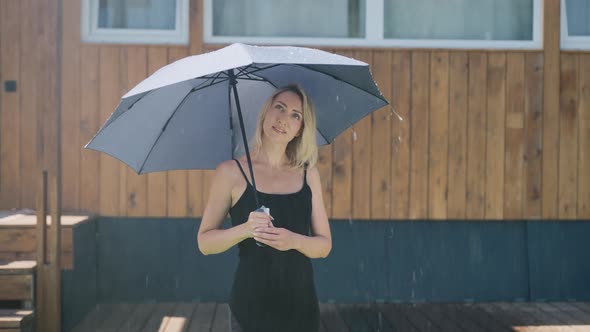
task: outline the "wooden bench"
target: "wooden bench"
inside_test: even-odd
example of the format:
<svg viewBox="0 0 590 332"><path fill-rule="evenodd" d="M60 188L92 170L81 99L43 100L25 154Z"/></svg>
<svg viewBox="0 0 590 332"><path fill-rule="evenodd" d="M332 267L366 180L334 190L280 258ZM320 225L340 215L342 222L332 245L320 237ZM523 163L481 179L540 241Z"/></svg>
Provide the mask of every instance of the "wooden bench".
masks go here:
<svg viewBox="0 0 590 332"><path fill-rule="evenodd" d="M13 309L0 309L0 332L32 332L34 323L33 305L34 301L34 286L36 263L35 261L15 261L13 262L0 262L0 301L22 301L20 307L27 309L11 308Z"/></svg>
<svg viewBox="0 0 590 332"><path fill-rule="evenodd" d="M58 237L51 230L52 220L51 216L47 216L45 221L48 229L40 233L37 224L38 216L30 213L4 213L0 210L0 302L2 306L0 310L0 332L33 332L35 325L48 327L48 321L57 319L57 327L61 313L59 309L59 287L54 286L62 281L59 277L60 270L73 268L74 241L73 236L75 226L91 220L92 216L61 216L60 239L61 245L58 254L60 265L46 263L39 265L42 260L37 255L46 252L46 248L55 248L51 240ZM48 251L46 259L52 262L57 262L57 257L52 256L52 251ZM45 240L38 238L38 234L46 234ZM47 211L41 211L41 216L45 215Z"/></svg>
<svg viewBox="0 0 590 332"><path fill-rule="evenodd" d="M36 224L37 216L28 214L13 214L0 219L0 261L6 262L11 261L36 260ZM61 268L69 270L73 268L73 227L94 218L90 216L61 216L61 222L62 227L61 234ZM47 216L47 224L51 226L51 217Z"/></svg>
<svg viewBox="0 0 590 332"><path fill-rule="evenodd" d="M34 332L34 316L33 311L29 310L11 309L0 309L0 332Z"/></svg>
<svg viewBox="0 0 590 332"><path fill-rule="evenodd" d="M12 262L0 262L0 301L12 300L25 301L25 307L31 308L34 298L34 278L36 265L36 261L16 261Z"/></svg>

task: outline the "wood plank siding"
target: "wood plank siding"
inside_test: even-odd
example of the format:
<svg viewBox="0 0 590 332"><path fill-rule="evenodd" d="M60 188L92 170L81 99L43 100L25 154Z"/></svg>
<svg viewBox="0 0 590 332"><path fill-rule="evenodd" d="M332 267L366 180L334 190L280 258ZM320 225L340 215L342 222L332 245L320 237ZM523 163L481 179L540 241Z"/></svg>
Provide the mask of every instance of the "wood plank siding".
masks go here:
<svg viewBox="0 0 590 332"><path fill-rule="evenodd" d="M333 144L320 148L319 163L327 211L330 218L387 220L394 219L590 219L590 52L559 51L559 0L545 0L544 49L523 51L368 48L322 48L327 51L354 57L369 64L381 91L393 103L362 120L339 136ZM61 139L63 174L63 207L65 212L85 211L110 216L144 216L197 217L202 215L212 178L212 171L173 171L138 176L128 167L109 156L82 149L114 110L122 95L161 66L186 56L214 50L222 46L204 44L202 38L202 0L190 0L190 43L185 46L108 45L82 43L80 39L80 1L2 0L0 4L0 76L2 83L0 94L0 209L35 208L35 184L41 167L56 168L58 134ZM17 92L5 92L4 81L17 81ZM57 132L57 121L61 121L61 133Z"/></svg>

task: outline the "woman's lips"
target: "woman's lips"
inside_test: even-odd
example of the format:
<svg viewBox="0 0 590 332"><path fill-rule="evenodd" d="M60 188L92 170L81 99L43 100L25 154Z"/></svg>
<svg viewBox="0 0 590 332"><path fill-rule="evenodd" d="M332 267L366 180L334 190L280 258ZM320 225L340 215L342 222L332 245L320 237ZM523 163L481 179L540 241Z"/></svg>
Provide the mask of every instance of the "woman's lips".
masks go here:
<svg viewBox="0 0 590 332"><path fill-rule="evenodd" d="M276 132L282 134L286 134L286 132L284 131L282 131L273 126L272 125L272 129Z"/></svg>

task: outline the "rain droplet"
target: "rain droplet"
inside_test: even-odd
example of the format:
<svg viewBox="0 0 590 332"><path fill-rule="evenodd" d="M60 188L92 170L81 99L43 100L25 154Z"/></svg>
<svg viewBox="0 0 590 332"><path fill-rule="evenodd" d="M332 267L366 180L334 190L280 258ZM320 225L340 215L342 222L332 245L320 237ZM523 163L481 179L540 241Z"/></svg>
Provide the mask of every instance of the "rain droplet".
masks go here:
<svg viewBox="0 0 590 332"><path fill-rule="evenodd" d="M145 283L145 287L148 288L149 282L149 276L146 275Z"/></svg>
<svg viewBox="0 0 590 332"><path fill-rule="evenodd" d="M412 273L412 280L415 284L416 280L416 273L415 269Z"/></svg>
<svg viewBox="0 0 590 332"><path fill-rule="evenodd" d="M400 121L403 121L403 118L396 112L395 111L393 108L392 106L390 114L395 114Z"/></svg>
<svg viewBox="0 0 590 332"><path fill-rule="evenodd" d="M356 131L353 130L353 141L357 141L357 135Z"/></svg>
<svg viewBox="0 0 590 332"><path fill-rule="evenodd" d="M336 98L336 102L339 102L339 97L337 94Z"/></svg>

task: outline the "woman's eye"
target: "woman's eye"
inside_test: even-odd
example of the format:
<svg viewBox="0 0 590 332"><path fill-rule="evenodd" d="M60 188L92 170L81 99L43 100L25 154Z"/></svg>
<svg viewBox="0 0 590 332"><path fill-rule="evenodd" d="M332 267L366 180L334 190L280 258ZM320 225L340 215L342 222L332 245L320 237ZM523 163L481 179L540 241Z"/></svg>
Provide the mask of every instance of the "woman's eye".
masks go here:
<svg viewBox="0 0 590 332"><path fill-rule="evenodd" d="M292 115L293 117L294 118L298 120L300 119L300 115L298 114L294 114Z"/></svg>

